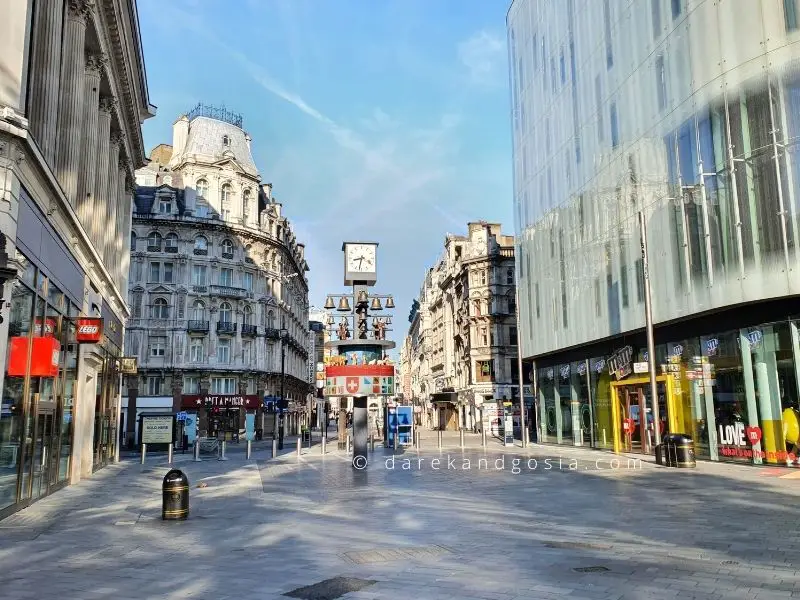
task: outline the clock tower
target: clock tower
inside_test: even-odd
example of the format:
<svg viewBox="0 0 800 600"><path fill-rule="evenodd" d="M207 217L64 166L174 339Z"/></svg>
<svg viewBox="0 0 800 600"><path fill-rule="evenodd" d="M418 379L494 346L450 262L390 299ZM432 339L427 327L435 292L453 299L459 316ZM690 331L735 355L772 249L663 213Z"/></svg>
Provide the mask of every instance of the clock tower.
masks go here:
<svg viewBox="0 0 800 600"><path fill-rule="evenodd" d="M377 249L378 243L374 242L345 242L342 246L342 250L344 254L344 284L347 286L360 284L363 285L374 285L377 280Z"/></svg>

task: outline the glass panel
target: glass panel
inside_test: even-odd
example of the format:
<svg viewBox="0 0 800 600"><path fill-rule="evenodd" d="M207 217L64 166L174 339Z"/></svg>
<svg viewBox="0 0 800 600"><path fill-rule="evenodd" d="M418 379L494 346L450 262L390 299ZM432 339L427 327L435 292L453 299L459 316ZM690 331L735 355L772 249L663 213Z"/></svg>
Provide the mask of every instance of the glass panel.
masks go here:
<svg viewBox="0 0 800 600"><path fill-rule="evenodd" d="M566 364L557 366L558 386L556 396L557 397L555 411L555 415L557 426L557 443L573 444L573 423L571 406L572 398L572 394L570 378L570 364Z"/></svg>
<svg viewBox="0 0 800 600"><path fill-rule="evenodd" d="M613 418L611 400L611 376L605 366L605 360L603 356L590 359L590 378L592 389L592 411L594 419L594 447L608 449L613 448Z"/></svg>
<svg viewBox="0 0 800 600"><path fill-rule="evenodd" d="M65 328L64 342L65 349L63 367L63 398L61 404L61 436L58 473L58 481L63 481L67 479L69 473L73 431L73 415L74 399L77 371L78 346L75 342L75 324L69 321Z"/></svg>
<svg viewBox="0 0 800 600"><path fill-rule="evenodd" d="M552 368L539 370L539 395L540 417L540 425L542 441L544 443L555 441L557 434L557 427L555 405L554 369Z"/></svg>

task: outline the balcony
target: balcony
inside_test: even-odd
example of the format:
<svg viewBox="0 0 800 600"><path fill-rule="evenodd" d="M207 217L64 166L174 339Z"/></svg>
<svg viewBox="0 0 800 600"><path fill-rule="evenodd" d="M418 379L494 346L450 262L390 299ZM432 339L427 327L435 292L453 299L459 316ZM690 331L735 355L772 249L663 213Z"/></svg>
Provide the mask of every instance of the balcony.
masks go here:
<svg viewBox="0 0 800 600"><path fill-rule="evenodd" d="M165 248L165 252L170 253L177 253L178 251L178 246L166 246Z"/></svg>
<svg viewBox="0 0 800 600"><path fill-rule="evenodd" d="M159 245L148 245L147 247L147 251L150 252L161 252L161 246Z"/></svg>
<svg viewBox="0 0 800 600"><path fill-rule="evenodd" d="M268 339L271 339L276 340L280 339L280 330L275 328L266 328L265 330L265 334Z"/></svg>
<svg viewBox="0 0 800 600"><path fill-rule="evenodd" d="M209 288L205 285L193 285L191 290L195 293L207 293Z"/></svg>
<svg viewBox="0 0 800 600"><path fill-rule="evenodd" d="M218 334L222 334L235 335L237 326L237 324L233 322L218 322L216 330Z"/></svg>
<svg viewBox="0 0 800 600"><path fill-rule="evenodd" d="M207 333L209 330L209 321L189 320L187 326L187 332L198 332Z"/></svg>
<svg viewBox="0 0 800 600"><path fill-rule="evenodd" d="M241 332L242 336L255 337L257 334L257 326L249 324L242 324L241 328Z"/></svg>
<svg viewBox="0 0 800 600"><path fill-rule="evenodd" d="M233 259L234 257L234 253L232 252L222 252L221 255L223 259Z"/></svg>
<svg viewBox="0 0 800 600"><path fill-rule="evenodd" d="M255 264L255 263L254 259L248 256L249 257L245 257L245 262L249 264Z"/></svg>
<svg viewBox="0 0 800 600"><path fill-rule="evenodd" d="M208 254L208 250L206 249L198 248L194 248L193 250L193 254L195 255L199 255L204 256Z"/></svg>
<svg viewBox="0 0 800 600"><path fill-rule="evenodd" d="M248 296L247 289L221 285L210 285L209 288L211 294L225 297L236 298L247 298Z"/></svg>

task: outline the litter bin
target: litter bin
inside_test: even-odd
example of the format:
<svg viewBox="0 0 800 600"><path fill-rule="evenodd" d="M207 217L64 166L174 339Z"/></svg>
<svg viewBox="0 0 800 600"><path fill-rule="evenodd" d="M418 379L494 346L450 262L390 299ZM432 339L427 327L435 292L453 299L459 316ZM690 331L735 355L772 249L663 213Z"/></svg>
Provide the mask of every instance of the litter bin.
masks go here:
<svg viewBox="0 0 800 600"><path fill-rule="evenodd" d="M664 456L664 442L656 444L654 448L655 454L655 458L656 464L661 465L665 465Z"/></svg>
<svg viewBox="0 0 800 600"><path fill-rule="evenodd" d="M189 481L186 475L180 470L176 469L172 469L164 476L162 487L162 520L184 520L188 518L189 510Z"/></svg>
<svg viewBox="0 0 800 600"><path fill-rule="evenodd" d="M693 445L693 441L691 437L685 434L675 434L671 436L675 449L674 453L675 463L673 466L680 468L696 468L696 460Z"/></svg>

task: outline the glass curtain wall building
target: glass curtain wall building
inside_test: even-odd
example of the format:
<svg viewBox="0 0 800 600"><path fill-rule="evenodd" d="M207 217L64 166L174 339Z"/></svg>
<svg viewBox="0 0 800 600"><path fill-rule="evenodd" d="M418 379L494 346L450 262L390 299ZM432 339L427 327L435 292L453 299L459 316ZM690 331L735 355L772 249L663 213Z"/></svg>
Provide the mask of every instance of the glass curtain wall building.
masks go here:
<svg viewBox="0 0 800 600"><path fill-rule="evenodd" d="M651 452L655 431L690 434L700 458L762 464L797 464L800 385L800 67L800 7L795 0L513 0L507 19L511 74L515 205L522 350L536 387L538 435L545 442ZM655 337L660 423L654 423L646 361L644 264L639 213L644 215Z"/></svg>

